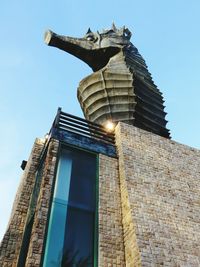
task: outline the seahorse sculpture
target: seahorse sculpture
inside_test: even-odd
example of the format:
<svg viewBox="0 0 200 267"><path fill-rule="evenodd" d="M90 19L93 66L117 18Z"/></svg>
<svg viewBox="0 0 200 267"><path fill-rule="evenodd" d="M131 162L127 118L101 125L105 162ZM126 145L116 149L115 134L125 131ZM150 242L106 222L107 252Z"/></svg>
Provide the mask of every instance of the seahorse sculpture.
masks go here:
<svg viewBox="0 0 200 267"><path fill-rule="evenodd" d="M45 41L48 45L56 47L65 51L77 57L85 62L91 67L94 72L80 82L78 89L78 98L86 119L104 125L109 119L113 122L121 121L165 137L170 138L169 130L166 127L166 122L162 94L154 83L150 73L144 60L134 45L130 42L131 32L125 27L119 29L113 24L111 29L105 30L101 33L94 33L89 29L84 38L75 38L64 36L60 36L49 30L45 34Z"/></svg>

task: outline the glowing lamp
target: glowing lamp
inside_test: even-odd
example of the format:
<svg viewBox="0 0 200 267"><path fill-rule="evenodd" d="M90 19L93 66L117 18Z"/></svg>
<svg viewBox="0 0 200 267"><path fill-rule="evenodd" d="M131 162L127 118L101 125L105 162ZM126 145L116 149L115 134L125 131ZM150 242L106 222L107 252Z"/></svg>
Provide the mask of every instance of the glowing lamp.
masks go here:
<svg viewBox="0 0 200 267"><path fill-rule="evenodd" d="M106 131L111 132L114 130L115 126L115 125L112 121L108 121L105 123L105 127Z"/></svg>

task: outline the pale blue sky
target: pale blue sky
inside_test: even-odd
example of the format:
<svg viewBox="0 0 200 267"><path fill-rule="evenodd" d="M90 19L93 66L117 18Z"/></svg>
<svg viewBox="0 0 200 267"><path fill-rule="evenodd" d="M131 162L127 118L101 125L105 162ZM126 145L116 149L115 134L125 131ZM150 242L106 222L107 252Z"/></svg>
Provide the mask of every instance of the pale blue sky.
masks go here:
<svg viewBox="0 0 200 267"><path fill-rule="evenodd" d="M1 102L0 111L1 132L0 141L1 154L0 161L0 240L5 230L14 197L22 172L20 168L21 161L28 158L35 137L42 137L50 128L58 107L62 107L64 111L80 116L82 115L76 96L76 89L80 80L92 72L88 66L74 57L55 48L46 46L43 41L44 31L49 28L60 34L78 37L84 36L89 26L94 31L109 28L114 20L118 27L125 25L133 32L132 41L144 57L155 82L164 95L168 124L173 139L181 143L200 148L200 140L199 136L200 130L199 118L200 110L199 100L200 96L200 52L200 0L185 1L181 0L144 0L136 1L132 0L114 1L66 1L42 0L29 1L23 0L15 1L7 0L0 3L0 95Z"/></svg>

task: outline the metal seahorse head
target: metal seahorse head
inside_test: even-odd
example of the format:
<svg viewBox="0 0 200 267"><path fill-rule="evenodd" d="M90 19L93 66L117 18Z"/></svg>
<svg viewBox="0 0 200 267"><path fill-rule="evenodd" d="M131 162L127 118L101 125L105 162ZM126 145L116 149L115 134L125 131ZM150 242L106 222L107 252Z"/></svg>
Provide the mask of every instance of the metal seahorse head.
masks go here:
<svg viewBox="0 0 200 267"><path fill-rule="evenodd" d="M115 25L113 24L111 29L103 30L100 34L97 30L97 32L92 32L90 27L84 37L80 38L73 38L71 37L58 35L50 30L45 33L45 41L49 46L53 46L65 51L77 57L86 63L95 71L99 70L107 64L110 58L116 54L122 49L130 44L131 33L128 28L124 27L117 29Z"/></svg>
<svg viewBox="0 0 200 267"><path fill-rule="evenodd" d="M165 114L162 94L154 83L152 79L151 75L143 58L139 53L136 47L130 42L131 34L130 30L125 27L117 29L114 23L110 29L94 33L89 29L83 38L74 38L55 34L51 31L47 31L45 35L45 41L48 45L56 47L69 53L77 57L89 65L93 69L94 73L85 78L80 82L77 95L84 114L87 120L103 125L108 121L116 123L120 121L124 122L165 137L170 138L169 130L166 127Z"/></svg>

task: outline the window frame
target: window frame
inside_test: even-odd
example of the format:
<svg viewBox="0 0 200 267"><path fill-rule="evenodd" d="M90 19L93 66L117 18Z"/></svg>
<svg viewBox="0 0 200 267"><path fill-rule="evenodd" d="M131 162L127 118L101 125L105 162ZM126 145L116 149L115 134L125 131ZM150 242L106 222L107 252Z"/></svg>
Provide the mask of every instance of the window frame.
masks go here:
<svg viewBox="0 0 200 267"><path fill-rule="evenodd" d="M93 247L94 248L93 253L94 267L98 267L98 263L99 237L99 154L89 150L62 142L60 142L57 155L56 164L53 182L51 190L51 194L49 202L49 207L47 219L43 246L40 267L43 267L45 251L46 246L47 242L47 236L50 223L50 217L52 208L53 198L55 187L58 169L60 156L61 156L62 150L67 149L86 152L87 153L95 155L96 159L96 164L95 185L95 202L94 225L94 230L93 234L94 238Z"/></svg>

